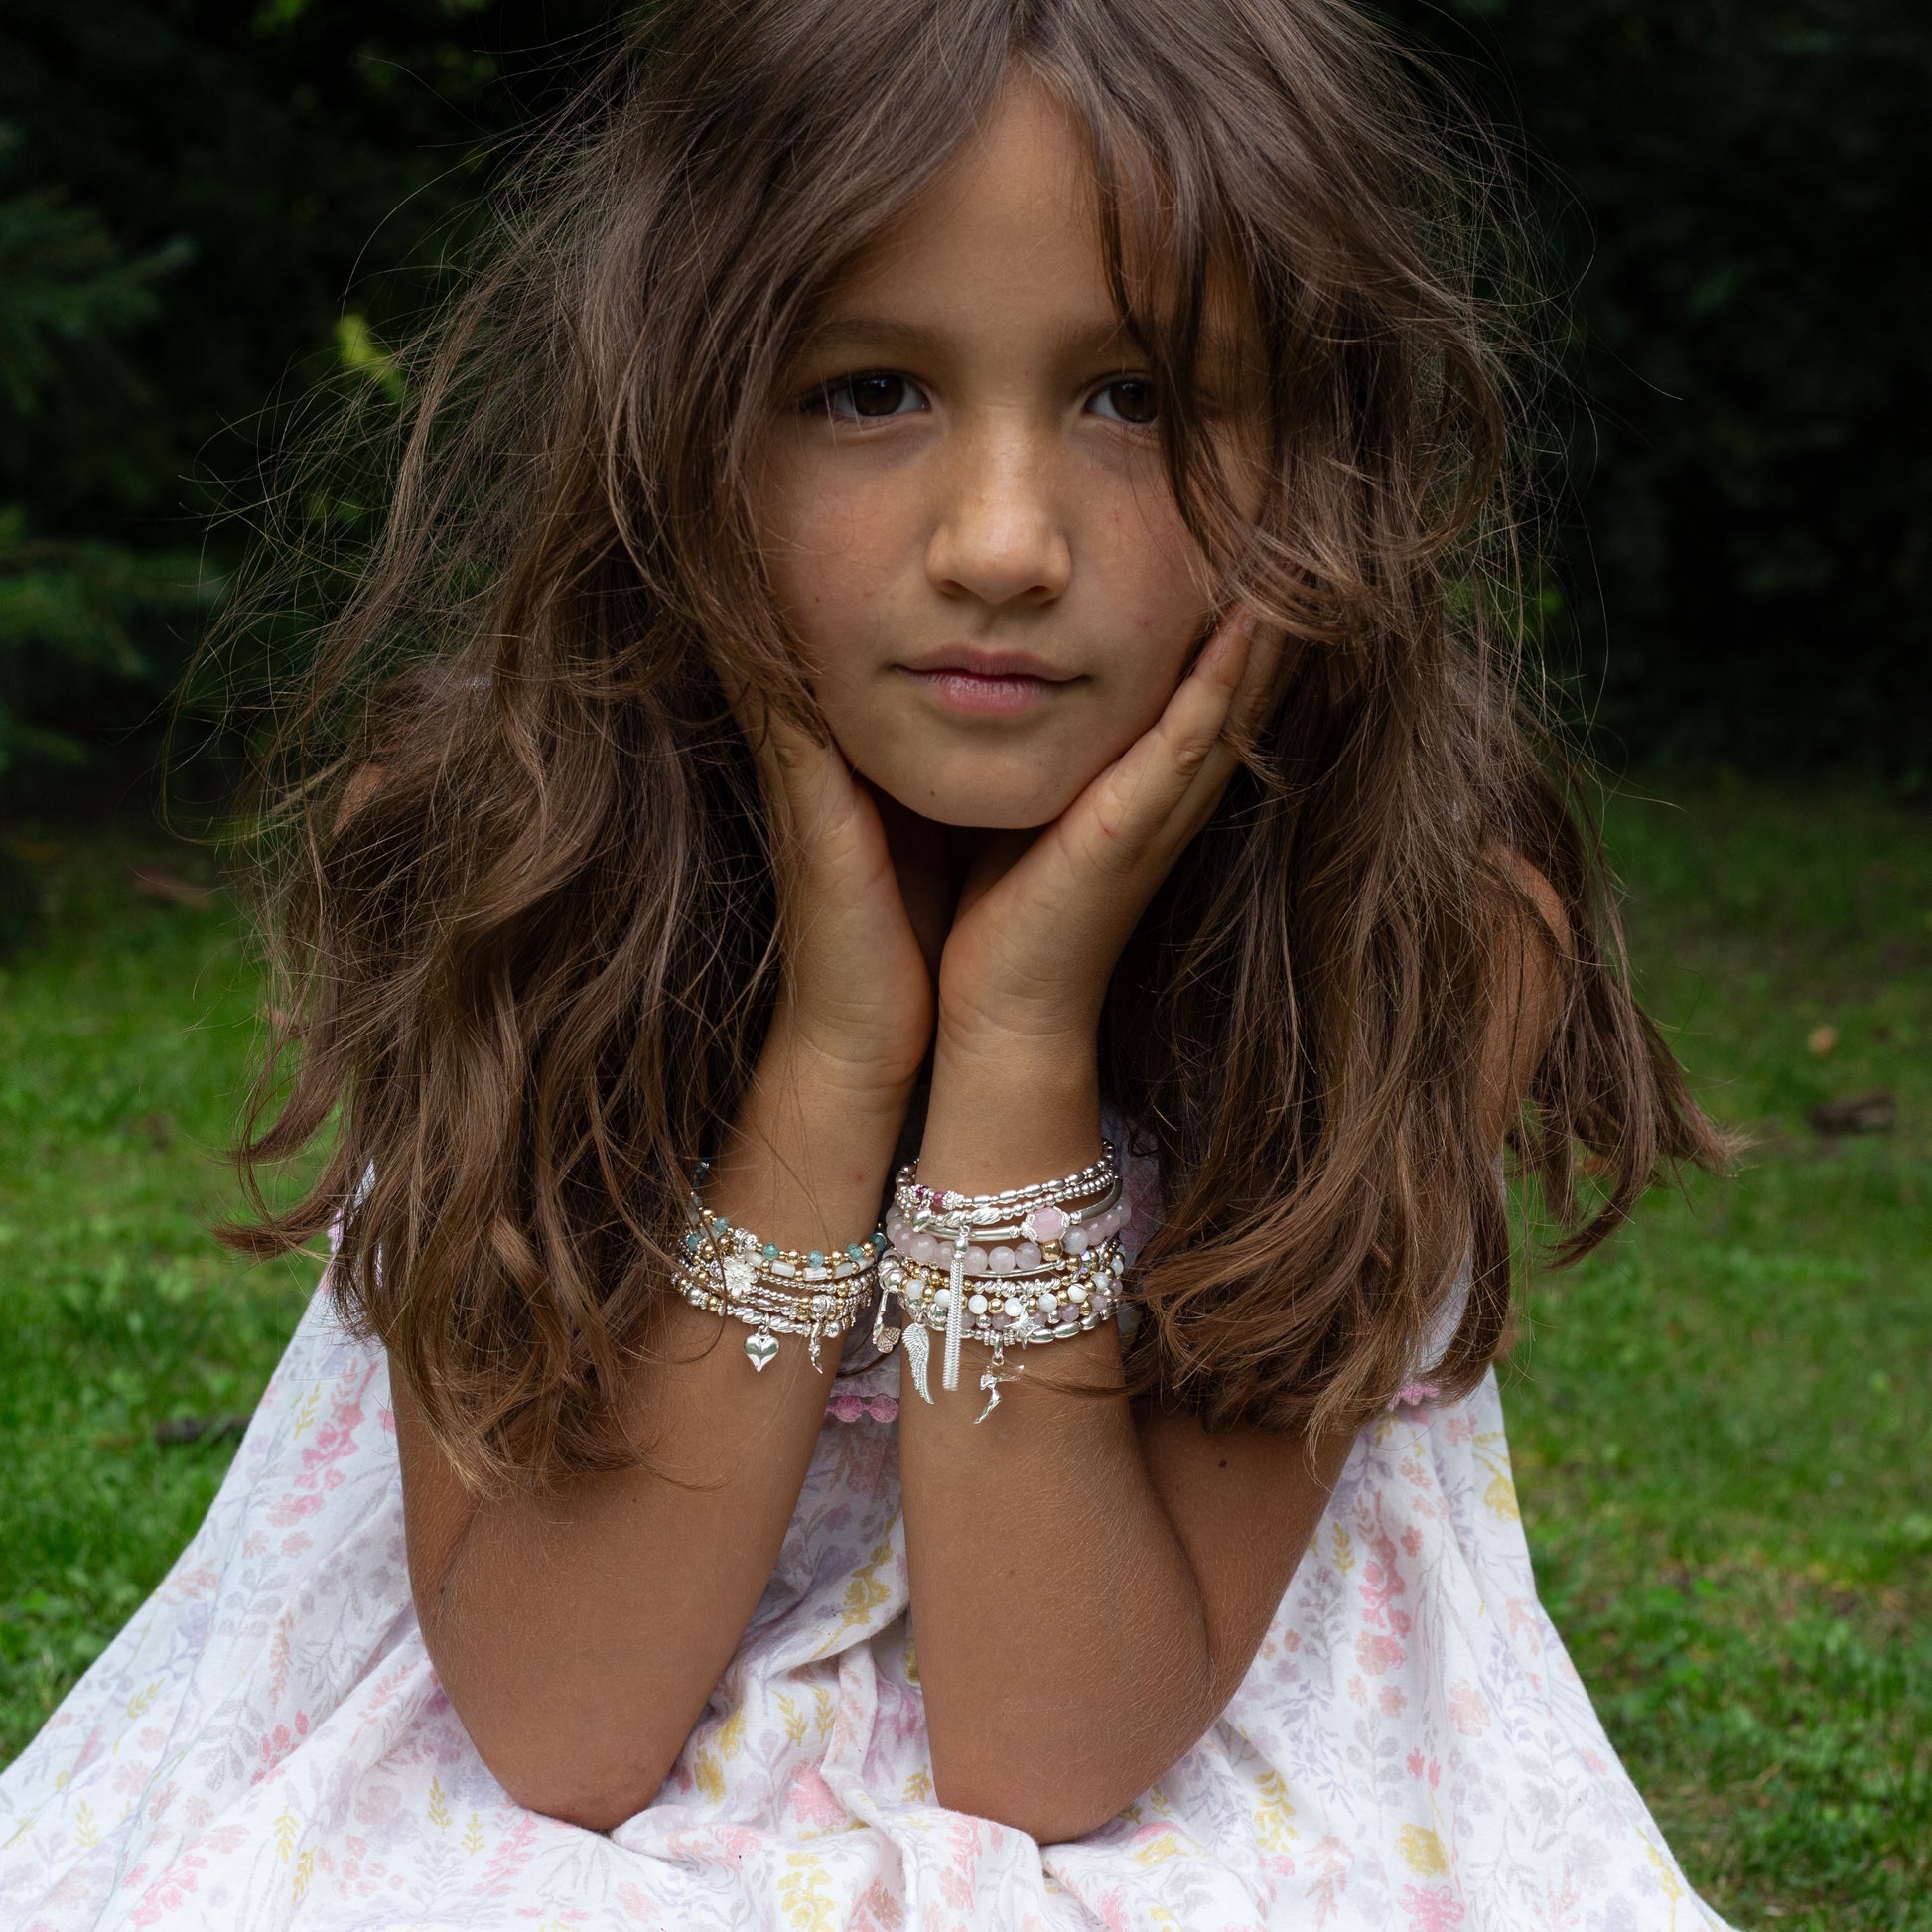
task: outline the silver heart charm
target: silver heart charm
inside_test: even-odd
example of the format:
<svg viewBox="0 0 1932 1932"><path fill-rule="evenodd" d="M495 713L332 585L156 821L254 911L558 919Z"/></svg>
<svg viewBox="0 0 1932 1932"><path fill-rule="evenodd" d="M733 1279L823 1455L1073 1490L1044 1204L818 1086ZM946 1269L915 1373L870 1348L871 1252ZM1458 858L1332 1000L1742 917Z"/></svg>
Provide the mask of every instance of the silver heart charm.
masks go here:
<svg viewBox="0 0 1932 1932"><path fill-rule="evenodd" d="M756 1370L760 1371L778 1354L777 1340L767 1332L761 1329L748 1337L744 1345L747 1354Z"/></svg>

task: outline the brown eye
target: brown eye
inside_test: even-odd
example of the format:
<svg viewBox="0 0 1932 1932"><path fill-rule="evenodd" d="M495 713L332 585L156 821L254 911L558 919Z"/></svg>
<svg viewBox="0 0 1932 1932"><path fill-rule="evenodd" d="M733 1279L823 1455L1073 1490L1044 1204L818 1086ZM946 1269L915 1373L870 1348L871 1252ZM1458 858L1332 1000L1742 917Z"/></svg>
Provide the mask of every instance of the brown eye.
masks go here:
<svg viewBox="0 0 1932 1932"><path fill-rule="evenodd" d="M1113 380L1097 391L1088 406L1105 419L1118 421L1137 427L1150 426L1156 421L1158 414L1154 385L1148 377L1131 376Z"/></svg>
<svg viewBox="0 0 1932 1932"><path fill-rule="evenodd" d="M885 418L924 408L924 396L908 378L891 371L866 371L827 386L822 392L824 408L834 417L846 420Z"/></svg>

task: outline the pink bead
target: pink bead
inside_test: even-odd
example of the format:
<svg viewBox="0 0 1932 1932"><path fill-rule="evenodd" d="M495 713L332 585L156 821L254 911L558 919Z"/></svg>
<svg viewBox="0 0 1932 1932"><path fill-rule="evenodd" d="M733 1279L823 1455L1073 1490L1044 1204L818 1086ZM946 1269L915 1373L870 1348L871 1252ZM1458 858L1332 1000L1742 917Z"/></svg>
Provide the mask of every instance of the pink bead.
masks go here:
<svg viewBox="0 0 1932 1932"><path fill-rule="evenodd" d="M1021 1270L1026 1271L1037 1268L1041 1261L1041 1250L1037 1244L1028 1241L1020 1244L1015 1250L1016 1265Z"/></svg>
<svg viewBox="0 0 1932 1932"><path fill-rule="evenodd" d="M997 1274L1004 1274L1013 1272L1016 1266L1016 1256L1013 1248L1002 1245L992 1249L988 1257L990 1272Z"/></svg>
<svg viewBox="0 0 1932 1932"><path fill-rule="evenodd" d="M1086 1229L1075 1227L1066 1233L1063 1245L1070 1254L1084 1254L1090 1246L1090 1235Z"/></svg>
<svg viewBox="0 0 1932 1932"><path fill-rule="evenodd" d="M930 1264L936 1261L939 1253L938 1244L931 1235L921 1232L911 1236L907 1251L913 1259L923 1264Z"/></svg>
<svg viewBox="0 0 1932 1932"><path fill-rule="evenodd" d="M988 1254L984 1247L977 1245L967 1247L964 1259L964 1273L973 1276L984 1276L988 1271Z"/></svg>
<svg viewBox="0 0 1932 1932"><path fill-rule="evenodd" d="M996 1330L1005 1330L1010 1324L1010 1317L1003 1312L989 1316L989 1326Z"/></svg>
<svg viewBox="0 0 1932 1932"><path fill-rule="evenodd" d="M1035 1210L1031 1217L1036 1237L1041 1242L1057 1241L1066 1228L1066 1216L1060 1209L1048 1206Z"/></svg>

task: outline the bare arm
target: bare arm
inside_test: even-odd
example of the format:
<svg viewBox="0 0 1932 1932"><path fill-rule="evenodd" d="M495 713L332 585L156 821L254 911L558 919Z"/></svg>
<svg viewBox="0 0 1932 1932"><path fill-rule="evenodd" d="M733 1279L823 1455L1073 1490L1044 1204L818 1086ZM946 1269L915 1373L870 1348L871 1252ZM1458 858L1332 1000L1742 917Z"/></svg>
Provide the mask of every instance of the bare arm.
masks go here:
<svg viewBox="0 0 1932 1932"><path fill-rule="evenodd" d="M634 1432L666 1474L637 1470L567 1478L544 1493L477 1503L429 1435L400 1375L394 1384L410 1574L419 1619L440 1679L485 1763L518 1802L597 1830L609 1829L648 1803L663 1781L736 1647L768 1580L808 1466L840 1349L831 1343L815 1373L801 1338L787 1337L767 1369L754 1373L740 1345L746 1330L667 1296L655 1346L676 1359L639 1372L623 1400ZM840 1246L872 1229L902 1116L903 1097L854 1091L844 1073L779 1040L770 1047L733 1135L715 1163L707 1204L787 1247Z"/></svg>
<svg viewBox="0 0 1932 1932"><path fill-rule="evenodd" d="M1242 1680L1316 1526L1352 1443L1352 1434L1310 1445L1306 1435L1240 1429L1210 1435L1189 1417L1126 1402L1115 1326L1109 1322L1031 1361L983 1427L965 1394L901 1402L900 1447L912 1611L938 1797L948 1805L1001 1819L1045 1842L1080 1836L1103 1823L1176 1762L1218 1718ZM1099 1148L1098 1094L1091 1049L1043 1050L1039 1039L949 1050L944 1026L921 1164L937 1184L988 1190L1079 1169ZM1547 1046L1561 998L1551 942L1562 943L1549 888L1534 873L1520 882L1552 930L1524 919L1507 928L1484 1044L1485 1132L1497 1145ZM976 1348L960 1379L969 1393L985 1352ZM1066 1393L1074 1383L1116 1392L1103 1400Z"/></svg>
<svg viewBox="0 0 1932 1932"><path fill-rule="evenodd" d="M802 1338L787 1337L762 1373L746 1359L744 1325L693 1310L666 1287L652 1354L617 1399L657 1468L564 1478L540 1493L479 1503L462 1486L400 1382L396 1402L411 1584L425 1640L449 1696L488 1767L519 1802L595 1829L609 1829L652 1800L711 1695L767 1584L808 1467L840 1350L835 1342L814 1372ZM898 894L883 824L837 755L774 723L769 733L748 705L745 720L765 779L781 860L778 883L787 962L778 1020L705 1187L707 1206L782 1247L833 1248L870 1235L933 1019L927 962Z"/></svg>

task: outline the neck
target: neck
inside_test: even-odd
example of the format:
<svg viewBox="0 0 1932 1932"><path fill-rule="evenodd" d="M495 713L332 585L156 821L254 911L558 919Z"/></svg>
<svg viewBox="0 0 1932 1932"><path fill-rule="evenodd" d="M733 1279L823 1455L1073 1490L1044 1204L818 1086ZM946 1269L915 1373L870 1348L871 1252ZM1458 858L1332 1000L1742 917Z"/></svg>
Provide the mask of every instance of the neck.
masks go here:
<svg viewBox="0 0 1932 1932"><path fill-rule="evenodd" d="M930 972L937 978L940 953L955 910L963 880L993 834L983 828L954 826L928 819L865 780L880 813L903 902Z"/></svg>

